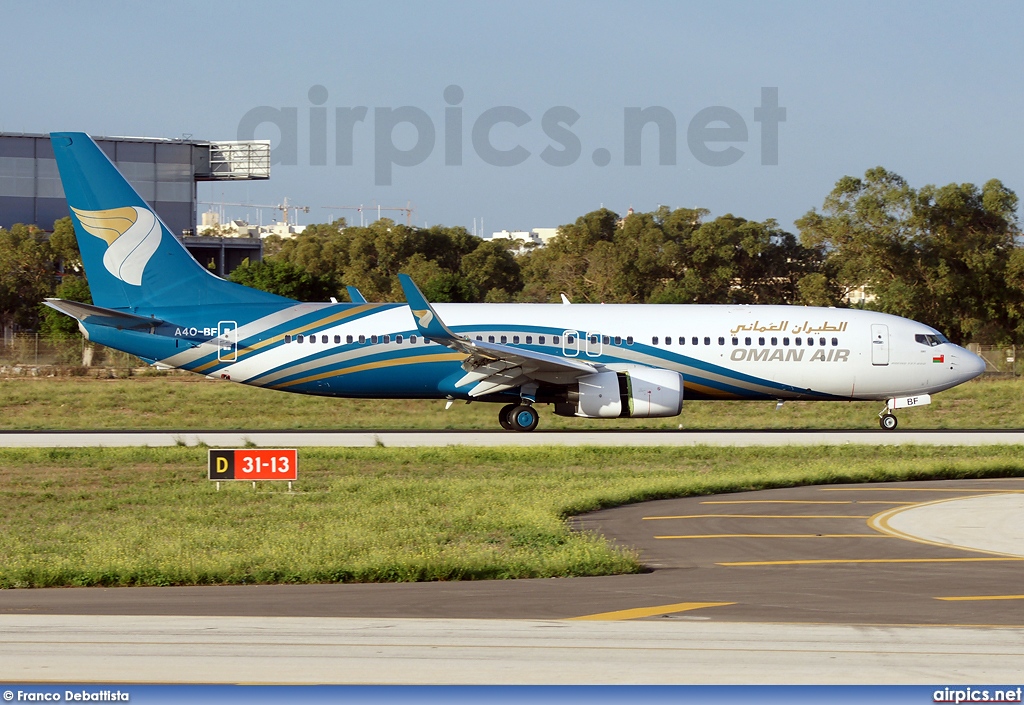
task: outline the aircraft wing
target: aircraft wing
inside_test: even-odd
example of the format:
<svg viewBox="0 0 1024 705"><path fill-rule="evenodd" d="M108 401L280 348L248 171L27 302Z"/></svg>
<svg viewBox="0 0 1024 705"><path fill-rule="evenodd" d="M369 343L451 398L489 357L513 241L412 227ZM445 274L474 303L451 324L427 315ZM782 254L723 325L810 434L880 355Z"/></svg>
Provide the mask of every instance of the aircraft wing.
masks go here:
<svg viewBox="0 0 1024 705"><path fill-rule="evenodd" d="M461 365L467 374L456 383L456 387L472 386L468 391L469 396L474 397L495 393L541 381L556 384L568 384L581 376L596 373L602 366L587 362L510 346L474 340L451 331L439 317L408 275L399 274L399 279L420 334L431 340L468 355Z"/></svg>

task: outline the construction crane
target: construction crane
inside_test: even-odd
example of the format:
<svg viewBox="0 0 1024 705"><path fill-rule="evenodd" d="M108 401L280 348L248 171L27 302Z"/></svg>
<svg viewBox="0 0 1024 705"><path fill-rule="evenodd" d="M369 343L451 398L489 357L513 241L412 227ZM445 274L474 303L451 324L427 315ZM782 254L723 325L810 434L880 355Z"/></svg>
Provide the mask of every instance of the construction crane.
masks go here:
<svg viewBox="0 0 1024 705"><path fill-rule="evenodd" d="M238 206L250 208L267 209L274 209L282 212L283 222L287 225L291 225L290 212L299 212L310 213L311 207L307 206L299 206L291 204L286 196L281 204L272 205L230 202L210 202L204 201L198 202L203 205L222 206Z"/></svg>
<svg viewBox="0 0 1024 705"><path fill-rule="evenodd" d="M408 226L411 226L411 219L414 209L411 205L411 201L407 201L406 207L386 207L378 205L339 206L323 206L322 208L330 210L354 210L360 213L360 226L364 225L363 213L367 211L376 211L378 220L381 216L381 212L386 211L395 211L404 212L406 216Z"/></svg>

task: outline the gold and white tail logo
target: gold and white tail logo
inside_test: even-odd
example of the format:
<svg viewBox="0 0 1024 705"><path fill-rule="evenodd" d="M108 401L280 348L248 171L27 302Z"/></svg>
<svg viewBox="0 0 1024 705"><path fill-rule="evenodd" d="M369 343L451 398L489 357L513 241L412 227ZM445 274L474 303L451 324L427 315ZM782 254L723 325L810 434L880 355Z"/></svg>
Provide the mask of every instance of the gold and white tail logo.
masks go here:
<svg viewBox="0 0 1024 705"><path fill-rule="evenodd" d="M137 286L141 285L144 269L160 244L162 231L159 221L149 209L137 207L123 207L114 209L91 211L72 209L86 231L92 235L106 242L108 246L103 258L103 264L112 275L125 282Z"/></svg>

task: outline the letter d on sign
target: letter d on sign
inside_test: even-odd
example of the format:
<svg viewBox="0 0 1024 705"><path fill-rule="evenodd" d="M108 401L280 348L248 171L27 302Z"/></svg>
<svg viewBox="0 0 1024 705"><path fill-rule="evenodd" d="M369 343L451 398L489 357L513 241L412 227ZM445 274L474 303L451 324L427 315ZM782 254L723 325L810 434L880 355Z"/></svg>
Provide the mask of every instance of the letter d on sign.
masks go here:
<svg viewBox="0 0 1024 705"><path fill-rule="evenodd" d="M220 449L210 449L208 453L208 479L219 481L236 479L234 477L235 464L234 459L234 450Z"/></svg>

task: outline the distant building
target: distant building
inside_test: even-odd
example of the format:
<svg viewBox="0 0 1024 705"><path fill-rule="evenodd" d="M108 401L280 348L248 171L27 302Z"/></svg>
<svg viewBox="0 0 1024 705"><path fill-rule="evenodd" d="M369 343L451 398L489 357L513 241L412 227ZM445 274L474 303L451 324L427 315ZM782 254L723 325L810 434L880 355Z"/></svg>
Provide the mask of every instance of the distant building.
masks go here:
<svg viewBox="0 0 1024 705"><path fill-rule="evenodd" d="M512 231L504 230L493 232L489 239L494 240L508 240L523 244L531 243L538 246L545 246L551 239L557 235L557 228L535 228L529 231Z"/></svg>
<svg viewBox="0 0 1024 705"><path fill-rule="evenodd" d="M199 181L265 180L270 176L270 141L223 142L137 137L94 137L96 142L138 192L152 207L176 237L195 233L197 204L196 186ZM34 224L45 230L50 229L54 221L69 215L49 136L44 134L0 133L0 227L9 227L15 223Z"/></svg>
<svg viewBox="0 0 1024 705"><path fill-rule="evenodd" d="M862 285L848 291L843 297L843 301L852 305L861 305L873 302L877 297L871 290L870 286L866 285Z"/></svg>

